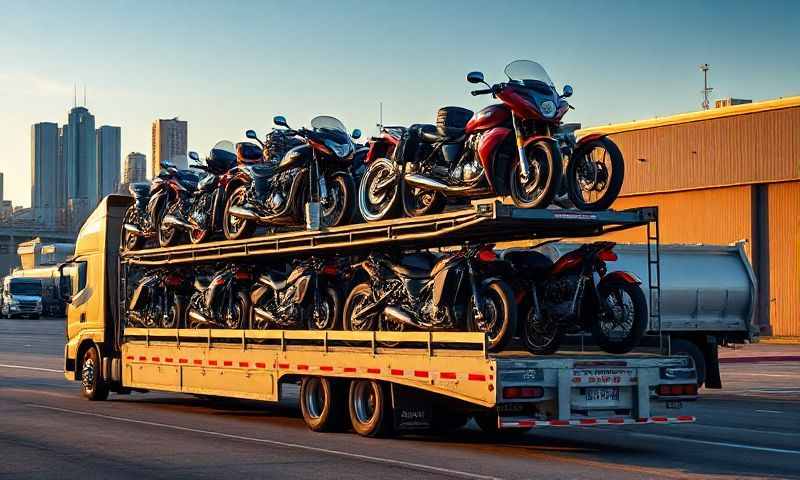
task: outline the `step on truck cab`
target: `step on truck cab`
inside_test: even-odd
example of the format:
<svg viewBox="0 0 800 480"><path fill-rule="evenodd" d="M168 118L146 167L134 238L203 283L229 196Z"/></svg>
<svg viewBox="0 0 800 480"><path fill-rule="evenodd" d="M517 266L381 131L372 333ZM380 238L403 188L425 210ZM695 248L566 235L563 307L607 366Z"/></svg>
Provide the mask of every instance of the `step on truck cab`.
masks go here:
<svg viewBox="0 0 800 480"><path fill-rule="evenodd" d="M109 392L162 391L276 402L287 394L286 384L300 384L299 405L306 423L314 431L348 429L368 437L421 428L450 429L461 427L472 417L483 430L512 429L516 431L543 426L578 426L693 422L692 415L654 415L655 403L676 407L697 397L695 372L687 358L650 354L606 355L578 353L536 357L516 352L489 354L484 334L467 332L372 332L275 330L127 328L120 321L125 315L124 285L130 264L189 264L206 255L237 256L255 261L256 244L296 249L298 235L312 236L307 249L336 245L348 228L372 232L359 237L359 248L371 241L377 246L405 227L420 228L420 219L399 219L381 225L341 227L303 234L291 233L273 235L265 244L264 238L233 242L218 242L199 247L185 246L152 250L119 259L120 222L130 200L125 197L107 196L83 226L77 240L74 258L61 267L69 301L65 353L65 377L81 382L82 394L93 401L107 398ZM437 215L430 219L432 232L469 232L476 224L491 230L499 212L475 208L473 214ZM556 218L543 213L545 221ZM343 236L353 239L353 231Z"/></svg>

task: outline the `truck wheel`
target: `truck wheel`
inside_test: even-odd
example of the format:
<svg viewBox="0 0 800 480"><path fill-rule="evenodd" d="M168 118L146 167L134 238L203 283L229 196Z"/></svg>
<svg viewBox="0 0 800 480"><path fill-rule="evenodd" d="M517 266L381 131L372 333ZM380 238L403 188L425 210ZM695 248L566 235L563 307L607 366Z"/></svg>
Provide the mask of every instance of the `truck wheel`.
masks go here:
<svg viewBox="0 0 800 480"><path fill-rule="evenodd" d="M701 349L693 342L689 340L678 338L673 338L671 341L671 353L674 355L679 355L687 356L691 359L696 371L698 388L705 383L707 368L705 358Z"/></svg>
<svg viewBox="0 0 800 480"><path fill-rule="evenodd" d="M81 364L81 378L82 392L83 396L92 401L99 401L107 399L109 392L109 387L106 381L102 377L102 366L99 354L95 346L90 346L84 353Z"/></svg>
<svg viewBox="0 0 800 480"><path fill-rule="evenodd" d="M332 431L338 431L342 429L345 417L344 394L339 383L324 377L305 377L302 382L300 392L300 407L306 425L313 431L319 432Z"/></svg>
<svg viewBox="0 0 800 480"><path fill-rule="evenodd" d="M389 404L390 401L387 388L379 382L374 380L353 380L350 384L348 399L349 414L353 428L359 435L371 437L390 435L393 421Z"/></svg>

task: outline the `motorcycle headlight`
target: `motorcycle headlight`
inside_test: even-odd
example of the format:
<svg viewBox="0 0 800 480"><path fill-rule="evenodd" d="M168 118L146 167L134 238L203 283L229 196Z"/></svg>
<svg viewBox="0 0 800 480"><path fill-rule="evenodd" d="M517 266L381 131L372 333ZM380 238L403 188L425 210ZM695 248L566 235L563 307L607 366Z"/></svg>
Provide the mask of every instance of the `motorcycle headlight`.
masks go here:
<svg viewBox="0 0 800 480"><path fill-rule="evenodd" d="M343 143L338 143L331 140L324 140L324 144L340 158L347 158L353 151L353 146L351 142Z"/></svg>
<svg viewBox="0 0 800 480"><path fill-rule="evenodd" d="M556 106L554 102L549 100L545 100L540 105L540 109L543 115L547 117L551 117L555 115L556 111Z"/></svg>

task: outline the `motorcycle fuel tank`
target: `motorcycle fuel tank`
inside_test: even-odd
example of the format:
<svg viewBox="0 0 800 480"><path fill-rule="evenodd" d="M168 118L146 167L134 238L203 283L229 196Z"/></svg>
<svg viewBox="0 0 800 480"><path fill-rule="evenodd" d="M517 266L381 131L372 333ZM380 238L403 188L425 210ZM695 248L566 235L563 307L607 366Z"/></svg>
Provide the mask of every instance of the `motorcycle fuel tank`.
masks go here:
<svg viewBox="0 0 800 480"><path fill-rule="evenodd" d="M470 134L502 125L510 119L510 111L505 106L498 104L494 105L490 105L476 112L468 122L465 128L465 133Z"/></svg>
<svg viewBox="0 0 800 480"><path fill-rule="evenodd" d="M311 157L311 147L306 144L292 148L280 162L278 166L279 171L283 171L294 168L304 166Z"/></svg>

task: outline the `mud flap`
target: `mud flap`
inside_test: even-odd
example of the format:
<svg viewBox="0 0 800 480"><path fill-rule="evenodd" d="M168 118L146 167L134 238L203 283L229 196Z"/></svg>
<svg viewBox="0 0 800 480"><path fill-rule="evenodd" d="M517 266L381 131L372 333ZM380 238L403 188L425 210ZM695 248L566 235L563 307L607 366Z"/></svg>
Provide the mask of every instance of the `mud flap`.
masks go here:
<svg viewBox="0 0 800 480"><path fill-rule="evenodd" d="M705 388L711 388L718 389L722 388L720 370L719 366L718 347L715 336L708 336L706 346L703 350L706 364L706 369Z"/></svg>
<svg viewBox="0 0 800 480"><path fill-rule="evenodd" d="M432 405L429 398L410 388L401 385L391 384L392 407L394 422L394 428L397 430L412 430L427 429L431 427L432 417Z"/></svg>

